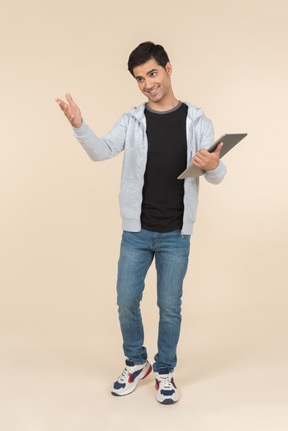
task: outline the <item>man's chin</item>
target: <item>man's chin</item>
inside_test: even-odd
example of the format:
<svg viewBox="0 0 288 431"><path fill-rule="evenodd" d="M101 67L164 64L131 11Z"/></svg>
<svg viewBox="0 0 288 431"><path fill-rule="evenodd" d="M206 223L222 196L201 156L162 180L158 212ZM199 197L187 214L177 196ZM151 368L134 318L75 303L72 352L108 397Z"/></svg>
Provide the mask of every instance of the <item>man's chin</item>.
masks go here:
<svg viewBox="0 0 288 431"><path fill-rule="evenodd" d="M155 97L147 96L149 102L150 101L152 103L156 103L161 101L161 99L162 99L160 95L156 95Z"/></svg>

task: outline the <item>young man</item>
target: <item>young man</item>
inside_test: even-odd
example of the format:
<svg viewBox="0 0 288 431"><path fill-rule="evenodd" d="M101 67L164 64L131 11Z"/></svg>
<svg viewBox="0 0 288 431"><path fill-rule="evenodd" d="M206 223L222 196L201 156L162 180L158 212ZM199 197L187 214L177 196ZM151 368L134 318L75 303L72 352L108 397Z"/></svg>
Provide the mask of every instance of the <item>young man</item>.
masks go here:
<svg viewBox="0 0 288 431"><path fill-rule="evenodd" d="M180 332L182 287L187 268L190 242L197 207L199 178L191 178L184 180L176 180L180 173L192 163L205 171L204 178L215 185L223 179L226 169L219 157L222 142L212 154L205 150L214 142L213 125L205 116L202 110L187 103L180 102L174 95L171 83L172 66L163 47L150 42L144 42L131 52L128 62L128 69L137 82L141 92L148 98L148 102L132 109L130 113L123 115L108 134L101 138L97 137L82 119L80 111L70 95L66 95L68 104L59 99L56 100L73 127L75 136L93 161L101 161L117 155L124 149L124 156L120 195L120 207L123 231L118 269L117 290L117 300L126 366L122 374L113 384L112 394L119 396L127 395L135 389L139 379L143 379L150 373L152 368L147 359L147 351L143 344L144 336L140 307L146 274L154 257L157 271L157 302L159 313L158 351L154 358L153 370L155 374L158 401L163 404L172 404L178 400L178 394L172 374L177 362L176 350Z"/></svg>

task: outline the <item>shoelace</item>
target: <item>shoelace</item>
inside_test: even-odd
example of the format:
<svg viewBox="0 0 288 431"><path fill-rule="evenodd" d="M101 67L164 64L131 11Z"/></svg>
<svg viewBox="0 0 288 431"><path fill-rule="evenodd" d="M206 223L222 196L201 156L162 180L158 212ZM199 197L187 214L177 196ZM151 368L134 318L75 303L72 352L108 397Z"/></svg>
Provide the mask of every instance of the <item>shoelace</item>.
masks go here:
<svg viewBox="0 0 288 431"><path fill-rule="evenodd" d="M172 385L171 380L169 374L165 375L158 375L160 376L160 380L163 385L164 389L169 389L173 388L173 383Z"/></svg>
<svg viewBox="0 0 288 431"><path fill-rule="evenodd" d="M130 371L131 373L132 367L125 367L124 371L123 371L118 380L125 381L129 376Z"/></svg>

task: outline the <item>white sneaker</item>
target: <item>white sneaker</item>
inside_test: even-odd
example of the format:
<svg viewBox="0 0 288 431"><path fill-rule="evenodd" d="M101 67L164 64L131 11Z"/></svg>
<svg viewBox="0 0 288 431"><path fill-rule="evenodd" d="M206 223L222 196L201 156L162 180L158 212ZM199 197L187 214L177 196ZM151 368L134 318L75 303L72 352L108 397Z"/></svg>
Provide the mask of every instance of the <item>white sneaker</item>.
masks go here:
<svg viewBox="0 0 288 431"><path fill-rule="evenodd" d="M157 390L157 399L160 403L165 404L172 404L178 401L178 392L176 386L174 382L173 375L170 373L168 368L161 368L155 374L155 378L156 382L155 386Z"/></svg>
<svg viewBox="0 0 288 431"><path fill-rule="evenodd" d="M136 365L134 361L126 360L126 366L120 377L114 382L111 393L116 396L121 396L129 394L134 391L137 385L139 379L143 379L149 375L152 370L152 366L148 361L144 364Z"/></svg>

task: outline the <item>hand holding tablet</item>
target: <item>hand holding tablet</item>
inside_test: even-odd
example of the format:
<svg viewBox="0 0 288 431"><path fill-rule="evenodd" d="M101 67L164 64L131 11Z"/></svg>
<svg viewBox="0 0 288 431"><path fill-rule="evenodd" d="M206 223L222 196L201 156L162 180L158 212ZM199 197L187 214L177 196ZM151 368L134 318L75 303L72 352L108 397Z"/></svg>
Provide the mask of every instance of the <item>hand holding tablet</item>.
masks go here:
<svg viewBox="0 0 288 431"><path fill-rule="evenodd" d="M246 136L247 136L247 133L243 133L241 134L225 134L220 137L213 145L206 150L211 153L216 149L216 148L220 142L224 142L220 152L219 158L221 158L229 151ZM205 172L206 171L194 165L191 165L191 166L181 173L178 179L184 179L186 178L200 176L204 174Z"/></svg>

